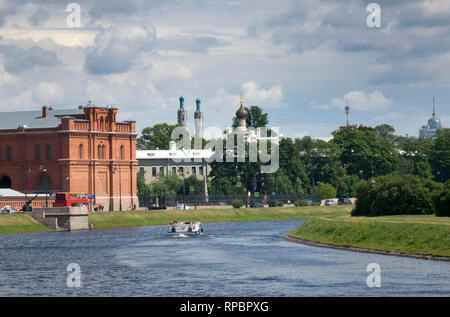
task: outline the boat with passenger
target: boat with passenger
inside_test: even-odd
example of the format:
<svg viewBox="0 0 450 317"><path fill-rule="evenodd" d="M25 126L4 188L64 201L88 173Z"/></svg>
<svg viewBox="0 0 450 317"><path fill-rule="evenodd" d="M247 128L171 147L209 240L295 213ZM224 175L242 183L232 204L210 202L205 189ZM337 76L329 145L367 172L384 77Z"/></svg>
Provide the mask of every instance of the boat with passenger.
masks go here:
<svg viewBox="0 0 450 317"><path fill-rule="evenodd" d="M182 222L173 221L173 222L169 224L169 236L195 236L203 234L204 232L201 222L186 221Z"/></svg>

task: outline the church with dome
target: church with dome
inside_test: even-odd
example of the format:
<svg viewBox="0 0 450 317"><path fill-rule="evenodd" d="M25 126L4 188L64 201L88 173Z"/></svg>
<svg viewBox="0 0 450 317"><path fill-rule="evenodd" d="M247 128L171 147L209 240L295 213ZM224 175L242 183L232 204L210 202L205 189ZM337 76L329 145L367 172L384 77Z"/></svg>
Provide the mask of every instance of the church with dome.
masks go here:
<svg viewBox="0 0 450 317"><path fill-rule="evenodd" d="M246 142L255 142L259 140L265 140L269 141L278 142L279 138L284 137L280 134L276 134L268 136L269 135L261 135L261 128L257 128L247 127L246 121L249 114L247 108L243 106L243 96L241 93L241 98L240 105L239 109L235 113L238 123L235 128L230 127L226 129L226 135L235 134L239 135L243 135ZM271 133L275 133L273 129Z"/></svg>
<svg viewBox="0 0 450 317"><path fill-rule="evenodd" d="M432 116L428 121L427 125L422 126L422 127L419 131L419 137L423 137L425 138L427 137L436 138L436 130L442 127L442 124L439 118L436 117L434 101L434 96L433 98L433 112Z"/></svg>

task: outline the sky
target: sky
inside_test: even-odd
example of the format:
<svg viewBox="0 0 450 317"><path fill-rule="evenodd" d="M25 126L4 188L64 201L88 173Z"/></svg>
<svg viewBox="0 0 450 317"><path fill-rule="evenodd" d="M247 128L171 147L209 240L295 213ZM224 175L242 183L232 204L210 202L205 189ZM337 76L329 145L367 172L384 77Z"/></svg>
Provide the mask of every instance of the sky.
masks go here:
<svg viewBox="0 0 450 317"><path fill-rule="evenodd" d="M271 127L278 127L283 135L294 138L308 135L317 138L329 139L332 132L346 123L345 104L350 104L350 123L372 126L385 123L392 125L399 135L418 136L419 129L431 117L433 94L436 102L436 113L446 128L450 125L450 0L379 0L381 27L369 27L367 5L373 1L289 0L142 0L74 1L80 8L79 28L71 17L77 12L68 9L69 1L53 0L42 1L0 0L0 111L38 110L44 105L65 109L87 104L90 99L94 105L119 107L118 120L136 120L138 133L145 127L164 122L176 124L180 95L185 97L185 108L188 112L188 127L194 128L193 115L196 99L200 97L205 127L220 130L230 126L242 92L245 106L258 105L268 113Z"/></svg>

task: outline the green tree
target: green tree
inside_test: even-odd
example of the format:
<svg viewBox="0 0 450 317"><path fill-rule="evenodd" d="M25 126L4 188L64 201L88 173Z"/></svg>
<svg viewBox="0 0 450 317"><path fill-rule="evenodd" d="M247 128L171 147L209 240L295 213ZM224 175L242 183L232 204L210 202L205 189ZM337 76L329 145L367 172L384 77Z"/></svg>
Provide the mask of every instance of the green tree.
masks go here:
<svg viewBox="0 0 450 317"><path fill-rule="evenodd" d="M395 130L393 127L393 126L386 124L382 124L375 127L375 131L377 135L383 138L390 143L393 143L395 139L395 135L394 134Z"/></svg>
<svg viewBox="0 0 450 317"><path fill-rule="evenodd" d="M349 126L351 127L342 127L338 130L333 132L334 139L331 141L342 148L342 153L340 157L341 162L347 171L347 174L355 174L364 179L368 179L374 176L389 174L396 170L399 160L396 150L393 145L380 136L378 136L373 128L361 126L359 127Z"/></svg>
<svg viewBox="0 0 450 317"><path fill-rule="evenodd" d="M159 123L151 127L147 127L142 130L141 135L137 140L137 148L143 150L157 150L155 149L164 150L169 150L169 143L171 139L172 130L180 125L172 125L165 123Z"/></svg>
<svg viewBox="0 0 450 317"><path fill-rule="evenodd" d="M434 141L434 145L432 147L430 151L430 164L432 168L434 177L436 181L444 182L450 179L450 129L448 128L437 129L437 137Z"/></svg>
<svg viewBox="0 0 450 317"><path fill-rule="evenodd" d="M319 185L315 187L316 195L317 195L322 199L327 199L336 198L336 189L330 184L324 183L320 183Z"/></svg>
<svg viewBox="0 0 450 317"><path fill-rule="evenodd" d="M188 194L193 195L194 193L190 191L192 185L194 187L195 193L200 194L203 193L204 188L203 187L203 181L198 179L196 176L192 175L191 175L185 179L185 186L186 194Z"/></svg>
<svg viewBox="0 0 450 317"><path fill-rule="evenodd" d="M356 175L346 175L339 177L336 182L336 194L338 198L346 198L355 197L356 195L356 189L358 182L358 176Z"/></svg>
<svg viewBox="0 0 450 317"><path fill-rule="evenodd" d="M148 201L150 197L151 194L151 190L149 185L145 183L145 170L143 171L138 173L137 176L137 192L139 200L143 205L148 205Z"/></svg>
<svg viewBox="0 0 450 317"><path fill-rule="evenodd" d="M158 180L150 185L151 190L151 194L156 196L164 192L168 196L174 196L178 194L183 194L183 181L178 175L174 174L170 174L168 175L159 175Z"/></svg>

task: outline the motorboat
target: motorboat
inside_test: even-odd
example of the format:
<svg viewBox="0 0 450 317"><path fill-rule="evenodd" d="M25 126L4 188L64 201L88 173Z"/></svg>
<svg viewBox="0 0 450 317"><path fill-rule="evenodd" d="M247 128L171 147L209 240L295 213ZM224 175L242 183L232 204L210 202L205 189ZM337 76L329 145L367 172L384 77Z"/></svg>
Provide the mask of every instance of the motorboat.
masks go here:
<svg viewBox="0 0 450 317"><path fill-rule="evenodd" d="M169 224L169 236L195 236L203 234L204 232L201 222L195 222L189 221L179 222L175 221Z"/></svg>

